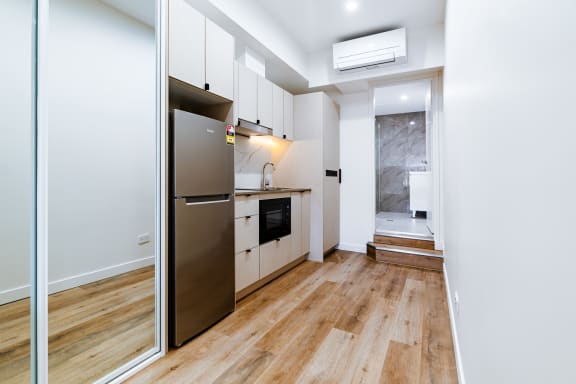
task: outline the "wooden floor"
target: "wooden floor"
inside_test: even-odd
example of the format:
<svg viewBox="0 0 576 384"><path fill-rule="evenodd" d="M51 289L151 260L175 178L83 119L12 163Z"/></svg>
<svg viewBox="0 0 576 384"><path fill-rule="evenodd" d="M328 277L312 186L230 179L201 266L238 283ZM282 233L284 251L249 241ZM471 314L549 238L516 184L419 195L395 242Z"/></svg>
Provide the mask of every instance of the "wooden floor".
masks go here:
<svg viewBox="0 0 576 384"><path fill-rule="evenodd" d="M179 349L170 351L168 355L132 378L129 383L399 383L444 384L457 383L455 364L443 276L440 272L425 271L377 263L360 254L339 251L328 258L324 264L306 262L240 302L235 312L209 330Z"/></svg>
<svg viewBox="0 0 576 384"><path fill-rule="evenodd" d="M154 346L154 305L154 267L148 267L54 294L49 296L49 382L54 383L89 383L127 362ZM30 353L29 344L30 340L29 299L0 306L0 383L29 383Z"/></svg>

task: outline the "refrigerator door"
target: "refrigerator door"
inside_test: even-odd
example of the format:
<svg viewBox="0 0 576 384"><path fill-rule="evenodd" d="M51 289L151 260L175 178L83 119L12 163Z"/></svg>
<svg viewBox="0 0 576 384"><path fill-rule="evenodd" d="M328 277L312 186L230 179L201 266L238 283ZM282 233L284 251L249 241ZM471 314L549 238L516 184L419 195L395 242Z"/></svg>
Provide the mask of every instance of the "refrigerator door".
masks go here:
<svg viewBox="0 0 576 384"><path fill-rule="evenodd" d="M228 199L216 200L205 202L195 199L174 199L173 257L171 261L171 293L170 297L171 345L179 346L221 319L235 309L234 212L234 202L233 195L228 195Z"/></svg>
<svg viewBox="0 0 576 384"><path fill-rule="evenodd" d="M226 143L226 123L180 110L174 110L172 115L173 175L173 189L175 197L202 196L207 196L227 193L231 193L234 189L234 146Z"/></svg>

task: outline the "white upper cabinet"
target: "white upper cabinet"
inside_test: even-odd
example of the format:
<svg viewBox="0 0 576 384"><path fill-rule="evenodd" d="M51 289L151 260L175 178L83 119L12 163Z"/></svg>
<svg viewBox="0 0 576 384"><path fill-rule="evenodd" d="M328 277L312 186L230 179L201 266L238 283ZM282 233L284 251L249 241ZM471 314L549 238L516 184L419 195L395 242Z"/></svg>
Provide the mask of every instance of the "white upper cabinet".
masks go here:
<svg viewBox="0 0 576 384"><path fill-rule="evenodd" d="M277 85L273 84L273 126L272 124L273 131L273 135L276 137L282 138L284 133L284 90Z"/></svg>
<svg viewBox="0 0 576 384"><path fill-rule="evenodd" d="M257 123L258 117L258 75L240 63L238 66L238 98L236 101L238 104L238 118L254 123Z"/></svg>
<svg viewBox="0 0 576 384"><path fill-rule="evenodd" d="M172 77L232 101L234 94L234 54L235 46L234 37L200 13L184 0L169 0L169 75Z"/></svg>
<svg viewBox="0 0 576 384"><path fill-rule="evenodd" d="M206 63L204 58L206 41L205 36L205 16L198 12L184 0L170 0L169 13L169 75L180 80L200 88L204 88L205 81Z"/></svg>
<svg viewBox="0 0 576 384"><path fill-rule="evenodd" d="M274 119L273 118L273 83L268 80L264 77L258 76L258 119L257 123L261 125L269 128L273 128Z"/></svg>
<svg viewBox="0 0 576 384"><path fill-rule="evenodd" d="M283 139L294 140L294 126L293 105L293 100L294 96L290 93L284 90L284 130Z"/></svg>
<svg viewBox="0 0 576 384"><path fill-rule="evenodd" d="M206 19L206 81L208 91L233 101L234 91L233 87L234 83L234 58L235 42L233 36L229 34L210 20Z"/></svg>

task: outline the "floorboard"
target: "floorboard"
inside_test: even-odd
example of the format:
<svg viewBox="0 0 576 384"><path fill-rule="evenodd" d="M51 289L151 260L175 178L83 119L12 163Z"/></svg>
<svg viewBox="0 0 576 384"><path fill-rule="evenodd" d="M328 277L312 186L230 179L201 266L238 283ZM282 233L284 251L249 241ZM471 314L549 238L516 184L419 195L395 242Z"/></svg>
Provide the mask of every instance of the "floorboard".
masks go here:
<svg viewBox="0 0 576 384"><path fill-rule="evenodd" d="M147 267L53 294L49 296L49 362L48 374L50 383L90 383L133 359L147 350L154 347L155 339L154 267ZM0 306L0 383L5 384L30 382L29 374L30 366L30 299L26 299Z"/></svg>
<svg viewBox="0 0 576 384"><path fill-rule="evenodd" d="M353 383L372 383L457 384L456 371L444 284L441 272L425 271L373 262L363 254L337 251L322 264L306 262L242 300L238 304L236 312L181 348L170 350L166 356L130 379L128 383Z"/></svg>

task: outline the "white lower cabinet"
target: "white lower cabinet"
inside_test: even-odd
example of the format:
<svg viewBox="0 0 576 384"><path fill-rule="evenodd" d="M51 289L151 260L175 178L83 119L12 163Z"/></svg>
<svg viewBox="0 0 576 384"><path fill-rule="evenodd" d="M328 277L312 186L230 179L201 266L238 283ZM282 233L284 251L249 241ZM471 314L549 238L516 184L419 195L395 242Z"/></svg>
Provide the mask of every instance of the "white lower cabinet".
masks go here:
<svg viewBox="0 0 576 384"><path fill-rule="evenodd" d="M258 246L259 240L259 215L252 216L248 216L237 218L235 221L235 251L236 253L250 249Z"/></svg>
<svg viewBox="0 0 576 384"><path fill-rule="evenodd" d="M302 244L301 209L302 205L301 203L302 199L300 191L295 193L291 193L291 225L292 247L290 258L290 262L295 260L301 256Z"/></svg>
<svg viewBox="0 0 576 384"><path fill-rule="evenodd" d="M235 261L236 269L236 292L241 290L258 281L260 277L260 265L259 246L240 252L236 253Z"/></svg>
<svg viewBox="0 0 576 384"><path fill-rule="evenodd" d="M290 262L289 260L291 251L292 236L288 235L279 239L260 245L260 278L263 278L278 270Z"/></svg>
<svg viewBox="0 0 576 384"><path fill-rule="evenodd" d="M310 205L311 193L308 191L302 192L301 197L301 247L300 254L303 255L310 253L310 240L311 222Z"/></svg>

